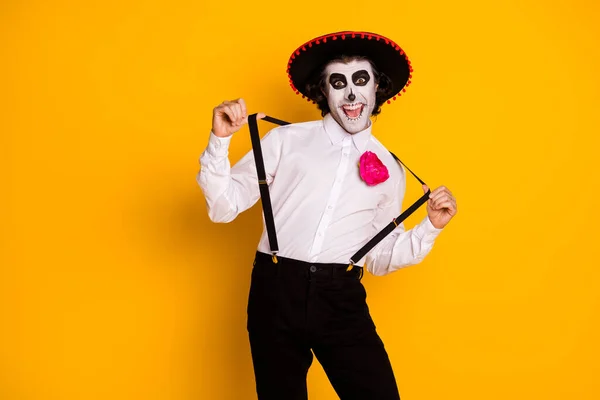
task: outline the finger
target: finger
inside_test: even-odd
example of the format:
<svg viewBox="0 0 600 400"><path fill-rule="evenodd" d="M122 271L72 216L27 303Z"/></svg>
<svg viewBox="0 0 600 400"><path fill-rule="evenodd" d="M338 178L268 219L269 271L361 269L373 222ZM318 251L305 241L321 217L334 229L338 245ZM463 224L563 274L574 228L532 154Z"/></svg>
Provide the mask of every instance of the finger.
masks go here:
<svg viewBox="0 0 600 400"><path fill-rule="evenodd" d="M425 194L429 190L428 186L426 184L422 184L422 188ZM427 204L428 208L431 204L431 199L430 201L431 196L431 192L428 197Z"/></svg>
<svg viewBox="0 0 600 400"><path fill-rule="evenodd" d="M220 105L223 107L230 107L234 105L235 104L237 103L230 101L225 101Z"/></svg>
<svg viewBox="0 0 600 400"><path fill-rule="evenodd" d="M226 105L222 103L223 104L221 104L214 108L214 114L222 115L224 112L225 107L226 109Z"/></svg>
<svg viewBox="0 0 600 400"><path fill-rule="evenodd" d="M226 115L230 123L233 123L234 119L235 121L235 116L229 106L226 106L221 108L221 115Z"/></svg>
<svg viewBox="0 0 600 400"><path fill-rule="evenodd" d="M238 113L238 118L240 123L242 123L243 120L246 116L245 104L243 105L238 102L236 102L235 107Z"/></svg>
<svg viewBox="0 0 600 400"><path fill-rule="evenodd" d="M449 200L448 201L442 202L436 204L435 210L440 210L447 209L453 216L457 211L457 205L455 201Z"/></svg>
<svg viewBox="0 0 600 400"><path fill-rule="evenodd" d="M237 103L236 102L235 107L238 118L238 124L241 125L247 122L247 116L241 104Z"/></svg>
<svg viewBox="0 0 600 400"><path fill-rule="evenodd" d="M238 104L240 105L242 118L247 116L247 109L245 101L244 102L243 98L239 98L237 101Z"/></svg>
<svg viewBox="0 0 600 400"><path fill-rule="evenodd" d="M452 216L456 215L457 211L457 208L455 203L451 202L450 203L447 207L443 207L443 209L447 210L448 213Z"/></svg>
<svg viewBox="0 0 600 400"><path fill-rule="evenodd" d="M235 124L240 127L243 123L244 117L243 117L241 108L239 104L238 103L234 103L232 106L232 108L234 111L236 118Z"/></svg>
<svg viewBox="0 0 600 400"><path fill-rule="evenodd" d="M451 194L450 190L446 187L445 186L441 186L437 189L439 189L439 192L444 193L446 193Z"/></svg>
<svg viewBox="0 0 600 400"><path fill-rule="evenodd" d="M222 105L229 108L233 114L234 117L231 122L234 124L238 124L238 120L240 120L241 119L240 114L241 114L239 110L239 103L236 101L224 101Z"/></svg>
<svg viewBox="0 0 600 400"><path fill-rule="evenodd" d="M232 121L235 125L239 125L240 123L240 116L241 110L240 112L239 104L235 103L231 103L231 105L229 105L230 110L231 109L235 119Z"/></svg>
<svg viewBox="0 0 600 400"><path fill-rule="evenodd" d="M437 191L432 191L432 192L429 197L431 200L435 200L441 196L442 194L441 192Z"/></svg>
<svg viewBox="0 0 600 400"><path fill-rule="evenodd" d="M427 192L429 189L427 185L425 183L424 185L423 183L422 188L425 194L426 192L427 194Z"/></svg>
<svg viewBox="0 0 600 400"><path fill-rule="evenodd" d="M451 196L445 195L444 195L437 197L438 198L432 200L433 204L434 207L439 208L439 205L442 203L450 201L450 202L454 200Z"/></svg>
<svg viewBox="0 0 600 400"><path fill-rule="evenodd" d="M431 195L430 194L430 199L434 201L434 202L440 199L448 196L448 194L444 192L437 192L433 193L433 191Z"/></svg>
<svg viewBox="0 0 600 400"><path fill-rule="evenodd" d="M442 202L437 203L436 202L432 208L435 210L447 209L451 209L453 208L453 204L450 200Z"/></svg>
<svg viewBox="0 0 600 400"><path fill-rule="evenodd" d="M435 199L437 199L441 197L442 196L446 196L453 197L451 192L450 191L446 189L442 190L438 190L439 188L437 189L430 195L430 198Z"/></svg>
<svg viewBox="0 0 600 400"><path fill-rule="evenodd" d="M432 191L432 195L436 195L441 192L448 191L449 193L449 190L444 186L440 186Z"/></svg>
<svg viewBox="0 0 600 400"><path fill-rule="evenodd" d="M258 120L262 119L266 117L266 114L264 113L257 113L256 119ZM243 118L242 123L244 124L248 123L248 115L247 115Z"/></svg>

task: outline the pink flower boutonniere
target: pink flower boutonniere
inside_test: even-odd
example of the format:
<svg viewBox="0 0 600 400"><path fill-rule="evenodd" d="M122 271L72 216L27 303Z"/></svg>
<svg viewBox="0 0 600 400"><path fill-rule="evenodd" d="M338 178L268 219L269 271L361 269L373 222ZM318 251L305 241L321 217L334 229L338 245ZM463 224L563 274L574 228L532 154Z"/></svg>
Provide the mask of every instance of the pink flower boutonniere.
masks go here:
<svg viewBox="0 0 600 400"><path fill-rule="evenodd" d="M373 186L386 181L389 177L389 173L387 168L380 160L374 152L367 151L361 155L359 162L360 177L368 184L366 185Z"/></svg>

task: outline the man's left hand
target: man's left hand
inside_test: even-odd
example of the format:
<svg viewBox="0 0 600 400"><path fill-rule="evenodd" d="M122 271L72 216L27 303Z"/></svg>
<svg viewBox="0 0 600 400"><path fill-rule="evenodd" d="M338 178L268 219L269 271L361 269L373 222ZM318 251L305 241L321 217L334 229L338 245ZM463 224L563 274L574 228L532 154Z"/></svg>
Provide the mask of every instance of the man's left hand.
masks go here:
<svg viewBox="0 0 600 400"><path fill-rule="evenodd" d="M433 226L438 229L444 228L457 213L457 204L455 199L449 189L444 186L440 186L431 192L429 196L429 200L427 202L427 210L428 216ZM428 188L426 185L423 185L424 192L427 192Z"/></svg>

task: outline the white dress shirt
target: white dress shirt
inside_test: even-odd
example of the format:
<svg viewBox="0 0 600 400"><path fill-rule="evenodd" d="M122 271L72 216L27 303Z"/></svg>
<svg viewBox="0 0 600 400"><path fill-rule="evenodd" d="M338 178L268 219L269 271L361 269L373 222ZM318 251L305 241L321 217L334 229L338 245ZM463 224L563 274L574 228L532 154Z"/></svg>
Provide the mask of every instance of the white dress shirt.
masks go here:
<svg viewBox="0 0 600 400"><path fill-rule="evenodd" d="M406 179L404 170L378 140L371 133L372 123L366 130L350 135L328 113L322 120L286 125L271 130L261 141L263 156L272 205L280 256L310 262L335 263L348 263L351 256L396 217L400 214ZM208 145L200 158L201 169L196 178L205 195L209 217L214 222L231 222L239 214L255 204L260 196L253 152L249 151L232 169L227 155L231 137L219 138L211 132ZM355 262L375 275L385 275L405 266L418 263L428 254L441 230L434 227L426 216L418 225L406 232L402 223L362 259ZM358 164L360 157L366 151L374 152L389 170L390 179L375 186L368 186L360 177ZM269 241L263 219L263 231L257 250L270 255Z"/></svg>

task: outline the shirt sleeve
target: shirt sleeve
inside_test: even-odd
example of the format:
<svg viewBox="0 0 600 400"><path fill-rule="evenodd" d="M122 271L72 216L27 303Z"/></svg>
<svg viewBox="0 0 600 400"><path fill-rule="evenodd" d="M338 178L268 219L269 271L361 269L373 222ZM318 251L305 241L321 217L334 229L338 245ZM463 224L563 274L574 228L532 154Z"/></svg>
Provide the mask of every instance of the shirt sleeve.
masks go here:
<svg viewBox="0 0 600 400"><path fill-rule="evenodd" d="M365 265L367 270L374 275L382 276L393 272L403 267L420 263L431 250L437 237L443 231L434 227L427 215L422 221L410 230L405 230L404 223L399 224L394 231L387 236L366 256ZM400 214L405 184L404 173L395 190L396 195L386 204L378 210L374 223L375 227L380 230Z"/></svg>
<svg viewBox="0 0 600 400"><path fill-rule="evenodd" d="M200 170L197 175L197 181L204 194L209 217L213 222L224 223L231 222L242 212L253 206L258 200L260 196L253 152L249 151L231 168L228 156L231 137L223 138L218 137L211 132L209 138L208 145L200 157ZM261 139L261 145L268 185L273 181L280 154L280 148L275 128Z"/></svg>

